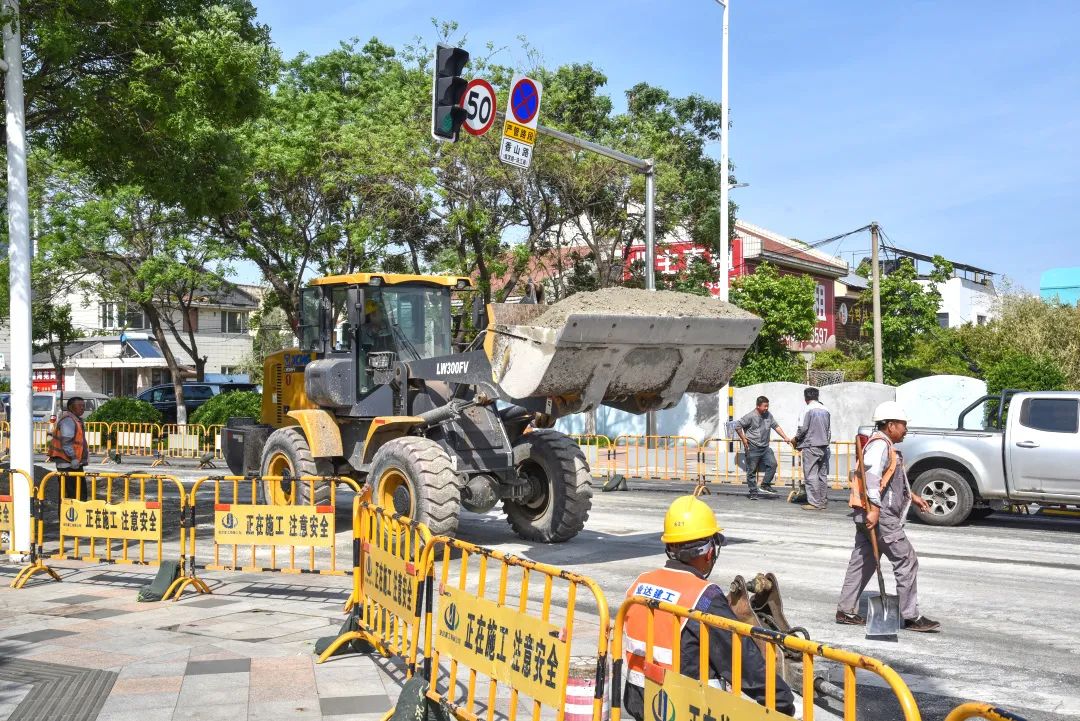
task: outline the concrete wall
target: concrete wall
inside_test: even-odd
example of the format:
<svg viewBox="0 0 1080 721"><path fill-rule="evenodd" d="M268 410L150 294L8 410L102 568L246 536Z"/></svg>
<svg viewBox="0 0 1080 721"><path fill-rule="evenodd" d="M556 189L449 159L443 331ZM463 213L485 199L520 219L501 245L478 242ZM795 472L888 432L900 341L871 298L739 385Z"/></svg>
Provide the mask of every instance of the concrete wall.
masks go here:
<svg viewBox="0 0 1080 721"><path fill-rule="evenodd" d="M936 376L910 382L898 388L866 382L841 383L820 388L821 401L832 413L832 438L837 441L852 441L859 427L871 424L874 408L883 401L898 400L912 417L912 424L933 427L953 427L958 412L985 393L985 382L961 376ZM727 420L726 399L721 404L719 394L689 394L674 408L658 413L657 426L659 435L689 436L697 440L724 436L724 424ZM770 410L789 437L796 433L799 415L804 405L803 384L776 382L734 389L735 419L754 409L757 396L764 395L770 399ZM597 413L597 433L613 438L619 435L645 435L645 418L601 406ZM570 434L584 434L585 416L580 414L560 419L556 428Z"/></svg>
<svg viewBox="0 0 1080 721"><path fill-rule="evenodd" d="M910 415L910 425L939 428L954 428L959 412L987 393L985 381L968 377L949 375L942 375L923 378L904 384L896 389L896 399Z"/></svg>

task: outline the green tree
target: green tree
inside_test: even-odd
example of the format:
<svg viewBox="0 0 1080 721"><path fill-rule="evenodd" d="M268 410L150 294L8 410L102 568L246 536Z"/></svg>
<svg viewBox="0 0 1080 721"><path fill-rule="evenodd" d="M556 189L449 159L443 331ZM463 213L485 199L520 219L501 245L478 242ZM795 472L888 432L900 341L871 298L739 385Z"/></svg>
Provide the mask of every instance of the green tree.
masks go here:
<svg viewBox="0 0 1080 721"><path fill-rule="evenodd" d="M107 186L137 183L146 193L167 203L181 205L196 213L234 204L246 162L235 137L235 126L258 113L261 91L276 61L266 27L255 22L256 8L247 0L142 0L138 2L96 2L92 0L38 0L22 3L21 20L25 74L26 122L31 146L49 147L68 159L80 162L96 183Z"/></svg>
<svg viewBox="0 0 1080 721"><path fill-rule="evenodd" d="M1013 350L1009 350L989 367L986 375L987 393L997 395L1003 390L1010 389L1033 391L1066 390L1067 379L1060 367L1051 359L1044 355L1032 356Z"/></svg>
<svg viewBox="0 0 1080 721"><path fill-rule="evenodd" d="M917 340L921 334L927 333L938 327L937 314L941 297L936 285L946 280L953 272L951 264L940 256L934 256L934 270L930 278L930 283L925 287L917 282L918 275L914 264L908 259L902 259L895 270L881 277L880 283L883 372L885 383L897 384L905 382L907 369L911 366L911 357ZM872 289L867 289L862 295L860 301L872 306ZM873 333L873 317L865 322L864 329L869 335ZM870 268L860 267L859 272L868 276Z"/></svg>
<svg viewBox="0 0 1080 721"><path fill-rule="evenodd" d="M772 264L762 263L753 273L736 279L732 286L730 297L732 303L761 317L763 322L761 330L732 380L733 384L743 386L761 382L786 380L797 381L803 378L802 366L787 348L789 340L808 340L817 324L815 305L816 285L811 276L781 275Z"/></svg>

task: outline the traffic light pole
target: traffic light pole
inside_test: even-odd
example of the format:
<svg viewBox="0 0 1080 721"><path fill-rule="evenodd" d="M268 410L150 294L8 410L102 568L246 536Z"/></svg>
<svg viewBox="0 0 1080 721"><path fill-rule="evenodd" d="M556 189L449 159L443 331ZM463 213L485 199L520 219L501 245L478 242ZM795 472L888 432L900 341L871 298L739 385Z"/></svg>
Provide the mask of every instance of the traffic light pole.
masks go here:
<svg viewBox="0 0 1080 721"><path fill-rule="evenodd" d="M577 148L588 151L630 166L645 175L645 214L646 225L644 274L646 290L656 291L655 264L656 255L655 242L655 162L651 159L643 159L538 123L536 132L559 140ZM649 411L646 415L646 436L653 437L658 436L655 412ZM505 113L500 111L496 115L498 121L505 120Z"/></svg>

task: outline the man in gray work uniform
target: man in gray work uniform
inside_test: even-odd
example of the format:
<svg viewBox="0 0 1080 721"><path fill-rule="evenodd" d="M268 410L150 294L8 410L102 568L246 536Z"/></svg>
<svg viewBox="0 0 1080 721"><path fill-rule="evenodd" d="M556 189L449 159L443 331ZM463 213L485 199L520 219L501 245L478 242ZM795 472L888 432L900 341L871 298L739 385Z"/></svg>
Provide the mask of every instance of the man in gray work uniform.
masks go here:
<svg viewBox="0 0 1080 721"><path fill-rule="evenodd" d="M777 468L777 461L770 446L771 432L774 428L786 443L791 443L791 440L780 427L775 418L769 411L769 398L760 395L756 400L756 408L736 422L736 430L744 446L747 477L748 493L750 500L756 500L760 497L775 498L776 494L772 487ZM756 474L760 467L763 475L760 491L756 482Z"/></svg>
<svg viewBox="0 0 1080 721"><path fill-rule="evenodd" d="M903 526L910 506L914 504L926 513L929 508L927 501L917 495L912 494L902 456L893 446L902 442L907 432L907 416L903 408L893 400L878 405L874 415L875 431L863 450L863 462L852 483L849 504L854 510L853 519L856 525L855 542L836 611L837 624L864 625L866 620L856 612L860 594L877 570L869 533L877 533L879 552L884 554L892 564L904 629L919 632L938 632L941 624L922 615L919 609L917 588L918 559ZM865 493L866 503L861 499Z"/></svg>
<svg viewBox="0 0 1080 721"><path fill-rule="evenodd" d="M807 503L801 506L804 510L825 510L827 506L827 494L831 436L831 413L819 400L819 388L809 387L804 390L805 407L800 415L799 426L792 445L801 452L803 474L807 499Z"/></svg>

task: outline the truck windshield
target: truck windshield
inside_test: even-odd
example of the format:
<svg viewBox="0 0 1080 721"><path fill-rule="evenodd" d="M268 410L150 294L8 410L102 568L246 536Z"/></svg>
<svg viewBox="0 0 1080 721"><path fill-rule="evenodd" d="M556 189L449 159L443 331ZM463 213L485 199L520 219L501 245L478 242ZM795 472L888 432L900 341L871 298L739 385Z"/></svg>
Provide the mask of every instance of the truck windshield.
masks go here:
<svg viewBox="0 0 1080 721"><path fill-rule="evenodd" d="M389 286L367 289L367 298L385 312L388 320L405 341L398 343L400 352L406 355L417 355L421 358L429 358L449 354L451 337L450 322L450 294L448 289L411 286Z"/></svg>

